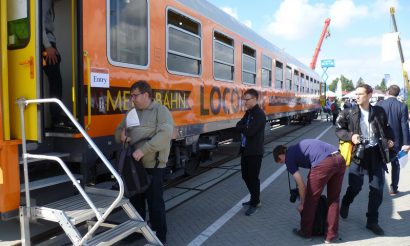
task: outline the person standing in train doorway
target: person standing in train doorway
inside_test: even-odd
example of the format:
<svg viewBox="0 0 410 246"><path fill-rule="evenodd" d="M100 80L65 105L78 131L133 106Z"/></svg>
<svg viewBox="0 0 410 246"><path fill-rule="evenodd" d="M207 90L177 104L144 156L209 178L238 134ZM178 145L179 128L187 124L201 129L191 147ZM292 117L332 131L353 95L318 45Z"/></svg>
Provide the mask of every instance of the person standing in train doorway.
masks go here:
<svg viewBox="0 0 410 246"><path fill-rule="evenodd" d="M409 145L410 141L408 119L408 108L406 104L400 102L397 98L400 92L400 87L396 85L391 85L388 89L387 98L377 103L377 105L381 106L385 111L387 115L389 124L393 131L395 141L394 147L392 151L391 156L395 156L401 149L403 145ZM390 195L393 196L398 193L398 187L400 172L400 166L397 158L393 158L391 162L391 176Z"/></svg>
<svg viewBox="0 0 410 246"><path fill-rule="evenodd" d="M130 197L130 201L145 221L146 215L146 201L148 205L148 211L151 227L155 231L158 238L162 243L166 244L166 237L167 229L165 207L163 196L163 178L170 151L172 137L174 125L171 113L166 107L153 100L153 92L151 86L145 81L141 80L134 83L131 87L130 91L131 101L135 106L127 112L126 115L115 131L115 138L117 142L127 142L134 148L132 156L137 161L141 161L147 172L151 177L151 183L147 190L143 193Z"/></svg>
<svg viewBox="0 0 410 246"><path fill-rule="evenodd" d="M44 71L48 79L49 83L49 97L53 98L62 99L62 78L60 70L61 56L57 49L56 44L56 38L54 32L55 29L54 24L55 17L54 4L54 0L42 0L42 38L43 60L44 58L43 67ZM60 128L65 126L67 122L64 122L61 108L56 103L50 103L50 111L52 123L52 128Z"/></svg>
<svg viewBox="0 0 410 246"><path fill-rule="evenodd" d="M260 198L260 183L259 176L261 165L264 149L264 132L266 121L266 117L264 112L258 104L258 92L254 89L248 89L244 94L242 100L244 103L246 111L241 120L237 123L236 128L241 134L241 144L240 148L241 158L241 167L242 177L250 193L250 200L242 204L244 206L249 206L245 213L248 216L254 214L261 205Z"/></svg>

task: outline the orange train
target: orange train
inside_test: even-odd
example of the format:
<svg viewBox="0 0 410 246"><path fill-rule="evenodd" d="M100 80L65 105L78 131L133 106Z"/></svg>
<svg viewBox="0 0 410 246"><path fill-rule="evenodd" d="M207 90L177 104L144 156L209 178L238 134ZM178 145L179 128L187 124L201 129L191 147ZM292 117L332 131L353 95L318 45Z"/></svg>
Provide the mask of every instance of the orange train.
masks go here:
<svg viewBox="0 0 410 246"><path fill-rule="evenodd" d="M130 107L129 86L137 80L148 80L154 89L155 99L168 107L172 113L175 123L173 146L169 164L171 169L185 168L188 173L197 163L190 158L202 151L208 151L219 141L236 137L233 128L244 112L242 97L244 90L255 87L260 93L260 103L268 117L267 125L274 120L287 121L291 119L311 120L320 109L319 100L323 84L319 75L303 64L270 43L216 7L204 0L166 0L162 1L146 0L57 0L54 4L57 46L62 57L61 68L63 79L63 101L107 157L113 159L118 148L114 143L112 135L116 126ZM22 97L29 99L48 98L48 81L42 71L41 50L41 31L42 25L41 0L25 0L21 1L1 1L0 8L1 16L0 35L1 52L0 149L0 217L6 219L14 214L20 203L19 158L21 139L20 119L16 99ZM26 111L26 135L31 141L28 145L29 150L36 153L53 152L64 153L66 159L87 184L92 182L100 159L89 148L83 137L69 129L51 128L48 107L29 106ZM42 163L28 171L40 182L59 175L58 171L45 175L51 165ZM57 194L50 185L42 185L48 188L48 198ZM59 179L58 185L63 185L63 179Z"/></svg>

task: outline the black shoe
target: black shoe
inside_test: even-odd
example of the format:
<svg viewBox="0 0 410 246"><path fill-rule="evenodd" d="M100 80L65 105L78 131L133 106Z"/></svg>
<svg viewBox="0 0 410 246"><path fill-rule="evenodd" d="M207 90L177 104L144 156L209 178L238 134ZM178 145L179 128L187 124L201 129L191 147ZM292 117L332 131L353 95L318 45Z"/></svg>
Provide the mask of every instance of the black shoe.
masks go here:
<svg viewBox="0 0 410 246"><path fill-rule="evenodd" d="M293 233L299 237L300 237L307 240L307 241L311 241L313 239L310 237L308 237L303 234L301 230L294 228L292 231Z"/></svg>
<svg viewBox="0 0 410 246"><path fill-rule="evenodd" d="M391 195L389 196L394 196L398 194L400 192L397 190L390 189L389 194Z"/></svg>
<svg viewBox="0 0 410 246"><path fill-rule="evenodd" d="M245 213L246 216L250 216L255 213L257 212L257 207L253 206L249 206L249 207Z"/></svg>
<svg viewBox="0 0 410 246"><path fill-rule="evenodd" d="M346 219L348 216L349 210L349 206L347 206L342 203L341 207L340 208L340 216L344 219Z"/></svg>
<svg viewBox="0 0 410 246"><path fill-rule="evenodd" d="M382 236L385 234L383 229L377 224L367 224L366 227L368 229L373 232L373 233L377 235Z"/></svg>
<svg viewBox="0 0 410 246"><path fill-rule="evenodd" d="M249 206L250 205L250 201L249 201L242 203L242 206Z"/></svg>
<svg viewBox="0 0 410 246"><path fill-rule="evenodd" d="M250 206L251 204L251 202L250 201L242 203L242 206ZM256 206L257 208L262 207L260 206L262 205L260 201Z"/></svg>

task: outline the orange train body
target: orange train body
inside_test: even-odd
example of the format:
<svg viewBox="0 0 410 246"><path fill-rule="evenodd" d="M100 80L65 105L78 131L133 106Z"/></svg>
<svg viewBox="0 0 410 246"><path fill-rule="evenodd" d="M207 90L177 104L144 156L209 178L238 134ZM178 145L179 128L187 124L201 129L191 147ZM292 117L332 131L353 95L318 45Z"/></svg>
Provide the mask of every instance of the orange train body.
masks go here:
<svg viewBox="0 0 410 246"><path fill-rule="evenodd" d="M63 58L64 88L72 88L71 92L66 92L63 101L74 114L106 156L115 156L116 147L112 144L114 130L130 107L129 88L137 80L147 80L154 89L154 99L170 108L175 124L173 147L170 159L172 169L192 164L191 157L201 150L198 143L203 139L214 145L217 140L211 136L222 136L227 139L237 137L233 128L244 112L242 97L245 90L255 87L260 93L259 101L269 120L280 119L311 119L320 108L319 101L323 84L320 77L311 69L273 45L214 6L203 0L97 0L75 1L55 1L57 43ZM20 174L22 167L18 165L19 145L21 141L19 115L15 102L18 97L33 99L47 96L41 91L45 84L42 73L41 38L37 37L41 13L36 13L39 0L2 1L0 5L1 19L0 32L1 36L0 83L2 97L0 101L0 218L10 218L9 214L15 213L20 203ZM90 167L96 165L98 158L88 150L88 145L80 134L73 134L46 132L47 118L45 108L31 106L27 115L27 135L29 140L38 140L36 150L46 146L50 152L66 151L70 153L70 162L79 163L82 176L86 177ZM26 18L10 21L4 17L13 14L6 12L15 9L28 9ZM51 189L41 194L58 194ZM19 28L6 30L14 25ZM26 24L27 32L22 31ZM18 32L13 37L13 30Z"/></svg>
<svg viewBox="0 0 410 246"><path fill-rule="evenodd" d="M177 129L182 129L194 125L207 125L201 132L188 132L181 135L184 130L176 131L175 139L191 134L201 134L211 130L219 130L234 126L232 120L240 118L243 114L243 107L241 99L243 92L250 87L254 87L261 93L260 102L269 118L278 118L307 111L317 110L319 106L319 76L307 67L299 68L283 59L281 55L262 48L259 44L250 41L199 12L192 9L178 1L149 1L149 28L150 32L149 45L149 64L147 68L141 69L126 68L112 65L107 58L107 32L108 28L104 17L107 16L107 6L98 0L84 1L84 22L83 46L90 58L92 68L104 69L109 72L110 88L105 90L99 89L100 96L105 97L103 101L106 113L93 117L90 132L92 136L103 136L112 133L121 118L109 112L123 112L129 108L129 88L132 83L140 79L149 81L155 90L155 99L165 105L171 110ZM167 33L166 26L168 9L176 10L177 12L192 18L201 24L201 33L202 55L201 74L197 76L181 75L170 72L167 68ZM242 44L246 44L256 49L256 67L260 68L262 63L261 54L267 55L274 60L280 57L280 62L293 67L302 73L314 78L317 86L315 95L304 93L297 93L280 89L261 87L261 69L256 69L256 84L247 84L242 82L241 74L242 60ZM235 41L235 70L233 82L217 81L214 76L213 65L213 39L215 30L227 35ZM227 120L231 123L224 124ZM110 122L109 126L105 122Z"/></svg>

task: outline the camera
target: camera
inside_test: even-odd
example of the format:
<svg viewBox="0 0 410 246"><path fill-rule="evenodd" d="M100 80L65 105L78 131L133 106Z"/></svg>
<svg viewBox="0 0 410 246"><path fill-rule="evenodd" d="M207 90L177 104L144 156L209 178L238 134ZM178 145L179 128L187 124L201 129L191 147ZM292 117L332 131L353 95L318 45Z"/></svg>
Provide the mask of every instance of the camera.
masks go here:
<svg viewBox="0 0 410 246"><path fill-rule="evenodd" d="M357 146L356 150L355 157L359 159L363 159L364 158L365 146L369 143L369 139L366 139L361 136L360 137L360 142Z"/></svg>
<svg viewBox="0 0 410 246"><path fill-rule="evenodd" d="M290 192L290 201L291 203L295 203L296 200L299 196L299 192L298 188L293 188L295 189L291 189Z"/></svg>

